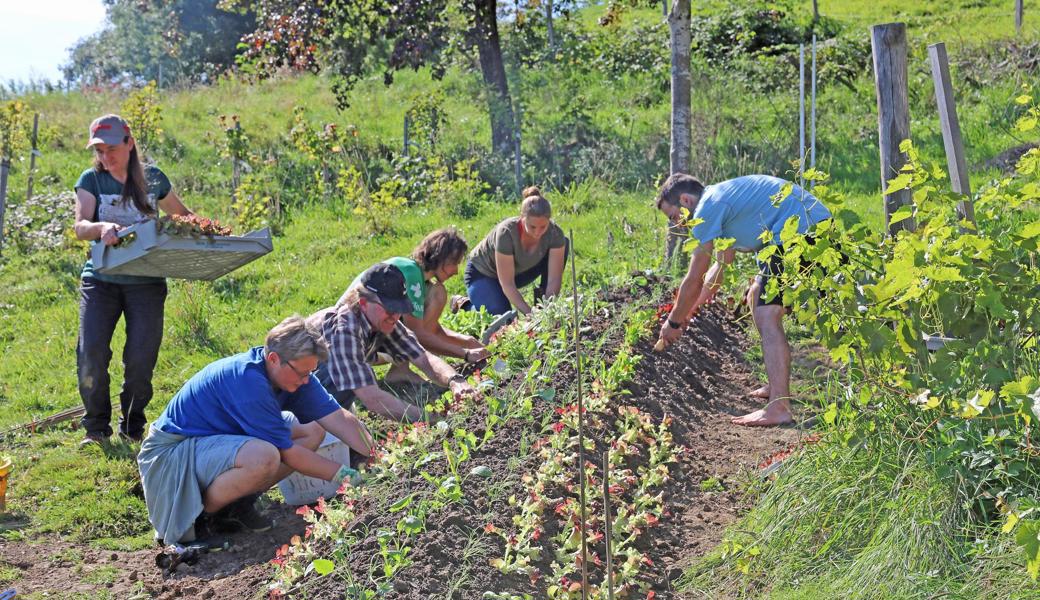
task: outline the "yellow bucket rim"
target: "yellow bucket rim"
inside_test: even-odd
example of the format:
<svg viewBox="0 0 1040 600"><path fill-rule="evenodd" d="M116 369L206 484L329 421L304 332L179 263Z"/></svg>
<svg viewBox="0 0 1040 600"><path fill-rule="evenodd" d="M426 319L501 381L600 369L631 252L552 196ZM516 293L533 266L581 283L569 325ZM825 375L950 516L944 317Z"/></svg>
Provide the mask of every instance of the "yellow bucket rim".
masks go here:
<svg viewBox="0 0 1040 600"><path fill-rule="evenodd" d="M12 466L12 461L10 457L0 457L0 476L6 476L9 472Z"/></svg>

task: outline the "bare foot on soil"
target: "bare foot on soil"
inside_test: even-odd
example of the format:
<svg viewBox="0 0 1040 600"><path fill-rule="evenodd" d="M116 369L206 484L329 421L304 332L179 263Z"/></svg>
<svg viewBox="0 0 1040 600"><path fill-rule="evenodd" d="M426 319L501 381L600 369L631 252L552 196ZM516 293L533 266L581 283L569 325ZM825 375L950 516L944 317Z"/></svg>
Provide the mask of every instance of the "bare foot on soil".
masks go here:
<svg viewBox="0 0 1040 600"><path fill-rule="evenodd" d="M748 392L747 396L751 397L763 399L768 399L770 390L768 384L767 384Z"/></svg>
<svg viewBox="0 0 1040 600"><path fill-rule="evenodd" d="M786 400L777 400L767 405L763 408L742 416L731 419L731 423L744 426L761 426L759 427L782 425L793 421L793 416Z"/></svg>
<svg viewBox="0 0 1040 600"><path fill-rule="evenodd" d="M383 380L387 383L406 383L421 384L427 381L418 374L413 371L406 365L403 366L395 363L388 371Z"/></svg>

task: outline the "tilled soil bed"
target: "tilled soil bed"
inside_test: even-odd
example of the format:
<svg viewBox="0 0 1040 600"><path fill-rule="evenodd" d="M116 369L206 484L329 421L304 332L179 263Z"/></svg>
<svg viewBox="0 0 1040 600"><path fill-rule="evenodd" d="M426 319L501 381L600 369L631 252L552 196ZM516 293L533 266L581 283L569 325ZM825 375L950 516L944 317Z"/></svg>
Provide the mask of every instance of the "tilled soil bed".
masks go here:
<svg viewBox="0 0 1040 600"><path fill-rule="evenodd" d="M797 428L747 428L731 425L729 418L757 408L761 401L747 396L747 391L760 385L743 356L750 340L722 309L712 306L697 319L680 341L661 354L652 351L653 337L637 342L633 352L643 355L621 401L660 422L667 415L675 444L685 447L662 489L666 514L640 541L639 549L646 557L642 578L657 599L678 598L672 586L685 567L720 541L724 529L748 507L741 493L743 479L757 476L759 461L793 444L800 436ZM574 401L574 366L567 361L552 375L559 394L553 401L536 398L529 418L499 424L493 437L471 456L464 469L477 465L489 468L492 477L466 477L464 498L427 517L424 531L408 541L410 564L397 573L385 597L411 600L481 598L486 592L528 594L535 599L547 597L549 558L544 555L537 564L543 576L503 575L490 561L504 553L503 537L486 534L489 524L507 529L516 510L506 499L525 494L521 478L538 467L539 457L532 451L542 423L550 421L559 405ZM36 543L2 543L0 560L21 570L22 576L12 584L22 594L41 592L57 598L72 593L107 593L114 598L251 598L267 596L276 550L294 535L303 535L307 523L290 508L277 503L267 510L278 522L271 532L235 536L232 551L203 556L196 566L182 566L173 575L164 575L155 567L155 550L130 552L102 551L50 537ZM371 572L381 549L375 532L394 528L401 516L382 509L387 498L400 498L430 485L416 468L399 476L391 488L358 504L347 568L355 575ZM607 358L624 334L617 322L625 305L646 302L650 287L608 293L606 310L590 317L581 335L588 340L607 336L599 351ZM295 588L290 597L328 599L349 597L341 577L311 575ZM488 409L477 406L463 427L482 434ZM91 584L86 575L104 566L115 573L103 584ZM598 452L607 446L594 429L588 433ZM46 558L69 554L70 549L84 558L78 562ZM590 565L590 573L602 580L603 568Z"/></svg>

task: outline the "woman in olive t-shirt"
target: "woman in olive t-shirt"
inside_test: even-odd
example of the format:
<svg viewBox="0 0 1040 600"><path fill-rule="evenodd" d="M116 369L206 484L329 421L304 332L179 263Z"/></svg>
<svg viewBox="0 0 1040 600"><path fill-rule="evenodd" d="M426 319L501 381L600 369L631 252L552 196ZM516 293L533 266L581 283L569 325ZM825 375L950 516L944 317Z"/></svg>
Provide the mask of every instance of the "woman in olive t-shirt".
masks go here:
<svg viewBox="0 0 1040 600"><path fill-rule="evenodd" d="M85 431L84 443L101 443L112 434L108 367L112 355L110 343L120 315L125 319L126 337L123 354L124 379L120 395L119 434L137 442L143 437L146 419L144 410L153 393L151 380L163 334L163 317L167 286L164 278L108 275L94 271L92 263L88 259L81 274L77 363L79 390L85 409L81 424ZM184 215L191 214L173 190L167 177L157 167L141 165L134 138L126 121L117 115L106 115L95 120L90 126L87 148L94 150L94 166L85 170L75 184L76 198L74 231L78 239L112 245L117 244L120 229L157 216L159 209L169 214Z"/></svg>
<svg viewBox="0 0 1040 600"><path fill-rule="evenodd" d="M483 306L490 314L501 314L509 311L511 306L524 315L531 312L531 308L518 290L540 278L534 294L534 302L554 296L560 291L563 271L569 244L561 228L551 220L551 206L536 186L525 189L520 217L510 217L496 225L471 253L464 275L471 309L478 310Z"/></svg>

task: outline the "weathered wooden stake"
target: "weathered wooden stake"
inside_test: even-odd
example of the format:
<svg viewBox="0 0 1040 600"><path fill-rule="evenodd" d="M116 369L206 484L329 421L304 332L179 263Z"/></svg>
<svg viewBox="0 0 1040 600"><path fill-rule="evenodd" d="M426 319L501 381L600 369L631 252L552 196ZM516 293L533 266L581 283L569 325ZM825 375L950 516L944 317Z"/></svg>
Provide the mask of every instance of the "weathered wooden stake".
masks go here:
<svg viewBox="0 0 1040 600"><path fill-rule="evenodd" d="M29 165L26 203L27 207L31 201L33 192L35 165L35 160L39 152L37 148L38 136L39 113L35 113L31 142L30 165Z"/></svg>
<svg viewBox="0 0 1040 600"><path fill-rule="evenodd" d="M236 150L232 157L232 198L234 198L241 183L241 158ZM240 121L235 120L235 130L241 130L241 126Z"/></svg>
<svg viewBox="0 0 1040 600"><path fill-rule="evenodd" d="M810 104L811 108L810 115L810 169L815 169L816 163L816 109L817 87L816 52L816 35L814 34L812 38L811 80L811 99ZM810 189L814 186L815 181L810 181Z"/></svg>
<svg viewBox="0 0 1040 600"><path fill-rule="evenodd" d="M403 131L403 155L408 158L409 155L409 145L410 115L406 112L404 116Z"/></svg>
<svg viewBox="0 0 1040 600"><path fill-rule="evenodd" d="M517 196L521 196L523 188L522 169L521 139L519 130L517 130L514 143L515 167L515 174L517 190Z"/></svg>
<svg viewBox="0 0 1040 600"><path fill-rule="evenodd" d="M4 238L3 233L4 219L4 215L6 203L8 175L11 163L9 158L4 157L0 162L0 252L2 252Z"/></svg>
<svg viewBox="0 0 1040 600"><path fill-rule="evenodd" d="M586 600L588 591L587 562L587 533L585 451L584 446L584 405L582 385L579 306L579 299L575 263L576 259L575 240L572 229L569 234L572 251L570 260L571 264L574 312L574 339L577 387L578 425L578 433L579 449L578 453L579 471L581 538L582 566L582 599Z"/></svg>
<svg viewBox="0 0 1040 600"><path fill-rule="evenodd" d="M888 191L888 181L897 176L906 161L899 147L902 141L910 138L909 123L906 26L902 23L889 23L870 27L878 111L881 187L884 200L885 221L891 236L902 230L915 230L915 224L912 218L891 224L891 215L902 206L912 204L911 191L907 189Z"/></svg>
<svg viewBox="0 0 1040 600"><path fill-rule="evenodd" d="M614 587L612 567L612 520L610 507L609 484L610 465L609 464L609 449L604 451L603 456L603 485L604 517L604 529L606 561L608 600L614 600Z"/></svg>
<svg viewBox="0 0 1040 600"><path fill-rule="evenodd" d="M936 96L950 179L953 191L964 196L957 206L960 217L974 224L975 220L969 178L962 139L949 70L948 56L944 43L937 43L928 47Z"/></svg>

